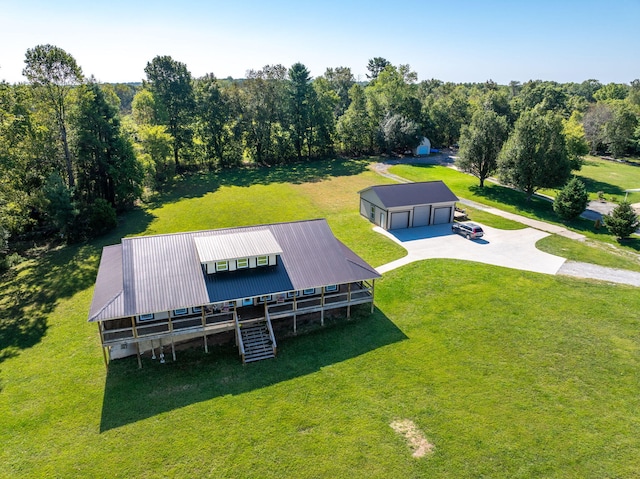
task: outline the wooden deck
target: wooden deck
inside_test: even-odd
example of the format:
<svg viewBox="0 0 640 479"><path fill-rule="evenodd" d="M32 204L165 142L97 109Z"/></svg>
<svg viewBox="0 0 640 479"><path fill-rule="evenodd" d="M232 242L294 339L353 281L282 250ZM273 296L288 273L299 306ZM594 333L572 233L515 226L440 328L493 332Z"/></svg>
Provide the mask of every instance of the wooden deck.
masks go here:
<svg viewBox="0 0 640 479"><path fill-rule="evenodd" d="M236 317L238 323L247 325L265 320L266 318L277 319L301 315L346 307L349 315L350 307L358 304L373 303L373 284L364 282L341 285L337 292L325 293L291 298L281 297L263 305L239 307L232 306L224 310L214 310L212 305L202 306L202 312L144 323L137 323L134 318L125 318L111 322L99 323L102 345L106 348L129 343L139 343L167 339L173 341L180 341L182 337L198 335L206 336L236 329Z"/></svg>

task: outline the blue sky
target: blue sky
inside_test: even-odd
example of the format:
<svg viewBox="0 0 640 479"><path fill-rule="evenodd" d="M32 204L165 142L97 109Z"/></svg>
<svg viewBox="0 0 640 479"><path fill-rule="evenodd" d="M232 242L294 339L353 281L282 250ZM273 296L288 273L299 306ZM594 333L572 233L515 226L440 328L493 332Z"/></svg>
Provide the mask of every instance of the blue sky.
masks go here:
<svg viewBox="0 0 640 479"><path fill-rule="evenodd" d="M40 44L52 43L72 54L87 76L92 75L102 82L140 81L144 76L144 66L156 55L168 55L184 63L195 77L213 72L217 77L243 77L248 69L260 69L263 65L280 63L288 67L299 61L305 64L314 76L322 75L327 67L347 66L364 81L368 59L381 55L394 65L409 63L421 81L432 78L456 82L481 82L491 79L503 85L514 79L522 82L532 79L577 82L592 78L605 82L627 83L640 77L640 0L580 1L547 0L519 1L428 1L398 0L385 2L357 0L293 1L285 0L253 1L159 0L152 2L114 0L109 2L69 0L0 0L0 78L13 83L26 80L21 75L26 50Z"/></svg>

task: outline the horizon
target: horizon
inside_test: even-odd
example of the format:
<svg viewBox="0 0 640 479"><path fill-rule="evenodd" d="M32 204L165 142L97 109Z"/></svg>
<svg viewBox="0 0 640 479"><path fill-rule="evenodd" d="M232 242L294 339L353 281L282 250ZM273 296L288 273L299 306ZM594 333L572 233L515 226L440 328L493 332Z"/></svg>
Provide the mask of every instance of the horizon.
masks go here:
<svg viewBox="0 0 640 479"><path fill-rule="evenodd" d="M287 0L277 0L269 4L248 0L241 6L189 0L179 5L161 0L151 9L142 2L115 0L108 7L82 4L77 0L62 0L53 5L43 0L25 0L19 4L4 7L0 27L0 40L4 47L0 59L0 79L14 84L28 81L22 75L26 50L41 44L51 44L61 48L74 57L86 77L94 76L99 83L140 83L145 77L144 68L155 56L166 55L185 64L195 79L211 72L218 78L243 79L247 71L278 63L288 67L299 61L307 67L314 78L323 75L327 68L350 67L357 81L366 81L368 59L382 56L394 65L409 64L418 75L418 81L433 79L456 83L483 83L491 79L500 85L535 80L575 84L594 78L602 83L628 83L640 77L639 63L631 61L640 49L640 40L635 23L640 16L640 1L615 0L604 7L597 1L568 1L561 3L543 0L531 5L497 0L481 5L469 0L458 0L445 6L437 3L402 0L391 5L354 0L347 3L329 0L321 5L298 4Z"/></svg>

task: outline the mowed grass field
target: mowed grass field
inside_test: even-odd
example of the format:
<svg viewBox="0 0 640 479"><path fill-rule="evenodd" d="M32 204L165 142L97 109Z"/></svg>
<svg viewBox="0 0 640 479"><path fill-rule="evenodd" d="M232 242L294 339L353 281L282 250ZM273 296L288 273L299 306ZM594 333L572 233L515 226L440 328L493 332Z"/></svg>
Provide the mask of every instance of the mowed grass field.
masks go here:
<svg viewBox="0 0 640 479"><path fill-rule="evenodd" d="M401 478L520 477L637 477L640 472L640 384L637 377L640 366L640 297L636 288L595 283L450 260L418 262L388 273L376 285L375 314L359 308L351 321L337 321L315 332L280 341L277 359L242 366L233 347L179 351L177 361L162 365L146 359L140 371L134 358L112 362L108 370L104 366L95 325L86 324L101 245L115 243L122 235L159 233L321 217L326 217L337 236L375 266L404 255L400 248L371 231L370 224L358 214L358 189L385 181L367 170L365 163L336 162L304 166L295 173L274 169L192 177L161 194L149 207L127 214L117 231L97 242L66 248L23 263L0 283L0 477L214 477L233 478L332 477ZM406 440L389 426L394 420L412 420L434 449L422 458L414 458Z"/></svg>

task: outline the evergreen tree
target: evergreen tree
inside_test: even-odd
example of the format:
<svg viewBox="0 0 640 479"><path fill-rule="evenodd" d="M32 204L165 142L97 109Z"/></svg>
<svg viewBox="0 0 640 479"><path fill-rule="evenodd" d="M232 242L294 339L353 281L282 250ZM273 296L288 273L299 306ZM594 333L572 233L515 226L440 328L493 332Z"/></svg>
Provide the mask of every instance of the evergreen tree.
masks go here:
<svg viewBox="0 0 640 479"><path fill-rule="evenodd" d="M577 218L587 207L589 201L587 191L583 182L575 177L573 177L558 194L555 199L553 205L554 210L563 220L571 220Z"/></svg>
<svg viewBox="0 0 640 479"><path fill-rule="evenodd" d="M614 209L610 215L605 215L603 218L603 222L610 232L615 235L617 239L623 239L628 237L637 230L640 225L637 215L628 201L623 201Z"/></svg>
<svg viewBox="0 0 640 479"><path fill-rule="evenodd" d="M107 102L101 87L93 82L89 82L83 89L79 102L76 120L76 149L78 180L76 195L86 204L92 204L96 199L101 198L107 201L114 207L121 209L131 205L141 195L142 170L135 157L131 143L121 132L117 108Z"/></svg>
<svg viewBox="0 0 640 479"><path fill-rule="evenodd" d="M312 108L315 102L315 92L310 84L311 79L309 71L302 63L295 63L288 71L289 81L289 106L292 138L298 160L302 159L302 150L307 145L308 156L310 156L310 124Z"/></svg>

